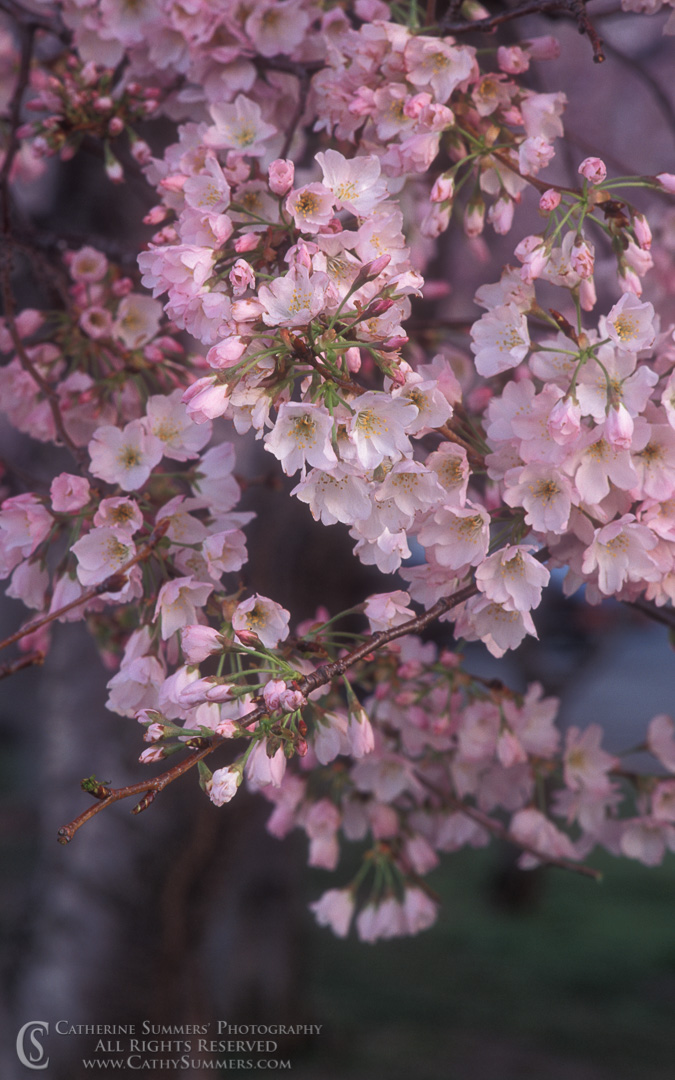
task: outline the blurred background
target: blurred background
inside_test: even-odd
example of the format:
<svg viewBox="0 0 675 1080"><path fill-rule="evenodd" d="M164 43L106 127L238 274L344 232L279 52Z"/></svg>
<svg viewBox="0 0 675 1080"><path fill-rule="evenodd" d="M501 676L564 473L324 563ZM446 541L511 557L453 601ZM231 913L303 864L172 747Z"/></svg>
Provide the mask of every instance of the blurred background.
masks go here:
<svg viewBox="0 0 675 1080"><path fill-rule="evenodd" d="M139 779L137 726L105 710L107 674L86 632L76 625L59 627L45 665L3 681L0 830L0 1075L6 1080L27 1076L14 1051L17 1031L28 1020L84 1024L318 1024L319 1036L279 1038L279 1057L290 1060L295 1080L525 1080L672 1080L675 1041L675 859L656 870L606 857L593 861L604 873L602 885L558 870L517 871L511 851L498 847L451 856L429 880L443 901L438 925L416 939L367 945L337 939L315 926L306 904L351 874L347 855L336 876L306 870L305 842L294 835L281 844L264 832L269 805L242 792L226 810L212 807L190 777L173 786L140 818L121 803L92 820L67 848L56 844L56 831L88 805L78 783L91 773L120 785ZM595 23L607 43L607 62L594 66L589 45L568 20L530 20L507 28L507 40L553 32L562 42L562 58L536 67L530 84L537 90L567 89L566 143L546 175L559 183L574 180L578 163L590 152L603 157L614 173L675 171L673 39L660 34L666 17L625 19L603 0ZM563 724L605 724L611 751L640 743L647 721L657 712L675 712L675 675L666 629L617 604L588 608L552 589L537 621L541 637L498 664L478 645L467 652L469 669L522 686L534 678L562 699ZM344 532L319 526L283 490L250 488L241 509L264 506L275 521L275 549L270 551L268 517L250 526L250 580L301 619L312 614L318 601L335 611L388 586L354 561ZM132 266L139 218L149 203L143 189L130 183L122 190L100 182L100 161L77 160L54 168L40 188L26 197L25 210L46 234L63 236L72 248L91 241ZM468 322L477 315L471 299L478 283L495 280L519 236L540 227L534 201L516 216L517 234L470 244L455 229L434 272L454 288L437 317ZM0 457L11 463L12 495L52 475L53 455L6 428L0 435ZM658 266L646 280L666 322L675 315L675 218L662 205ZM47 1080L82 1080L110 1074L85 1065L97 1039L50 1038ZM10 633L24 617L20 604L6 599L0 608L0 634ZM265 462L249 458L250 477L269 467L268 454ZM431 319L430 309L421 306L416 318ZM608 268L603 288L615 288Z"/></svg>

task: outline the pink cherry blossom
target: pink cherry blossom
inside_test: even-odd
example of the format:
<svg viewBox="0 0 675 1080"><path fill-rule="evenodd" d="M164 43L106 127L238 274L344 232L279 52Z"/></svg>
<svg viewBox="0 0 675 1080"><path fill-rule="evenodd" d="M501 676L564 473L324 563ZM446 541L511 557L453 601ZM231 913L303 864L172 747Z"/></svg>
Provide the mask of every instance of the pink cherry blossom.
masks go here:
<svg viewBox="0 0 675 1080"><path fill-rule="evenodd" d="M70 513L82 509L90 501L90 484L85 478L66 473L61 473L51 482L50 493L53 510L58 513Z"/></svg>
<svg viewBox="0 0 675 1080"><path fill-rule="evenodd" d="M135 490L143 486L153 469L163 457L163 443L155 436L147 433L141 421L133 420L122 429L111 426L105 426L98 429L88 447L91 460L91 471L93 475L112 484L118 484L125 491Z"/></svg>

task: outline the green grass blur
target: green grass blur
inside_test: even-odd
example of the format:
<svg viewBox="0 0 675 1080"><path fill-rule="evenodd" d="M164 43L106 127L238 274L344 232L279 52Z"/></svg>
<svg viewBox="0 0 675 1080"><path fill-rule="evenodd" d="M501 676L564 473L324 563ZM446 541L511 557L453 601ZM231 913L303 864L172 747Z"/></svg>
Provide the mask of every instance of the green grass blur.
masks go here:
<svg viewBox="0 0 675 1080"><path fill-rule="evenodd" d="M495 849L454 855L430 879L444 900L438 926L416 938L362 945L352 936L344 943L318 927L311 932L307 972L314 1019L326 1026L310 1058L293 1062L295 1080L367 1080L588 1080L671 1080L675 1075L675 858L656 870L606 856L593 862L605 874L601 884L558 869L540 870L522 906L504 906L495 900L495 878L502 869ZM328 886L327 875L313 874L313 897Z"/></svg>

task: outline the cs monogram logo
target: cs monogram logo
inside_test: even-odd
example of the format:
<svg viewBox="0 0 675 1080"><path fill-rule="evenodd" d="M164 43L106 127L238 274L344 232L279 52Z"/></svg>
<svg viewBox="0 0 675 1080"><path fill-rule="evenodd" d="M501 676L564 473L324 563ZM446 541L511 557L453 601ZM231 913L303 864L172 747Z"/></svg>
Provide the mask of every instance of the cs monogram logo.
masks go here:
<svg viewBox="0 0 675 1080"><path fill-rule="evenodd" d="M48 1068L49 1058L44 1056L46 1052L41 1041L41 1037L49 1033L49 1024L45 1021L33 1020L26 1023L21 1027L16 1040L16 1051L20 1062L29 1069L38 1070ZM28 1043L30 1046L27 1050Z"/></svg>

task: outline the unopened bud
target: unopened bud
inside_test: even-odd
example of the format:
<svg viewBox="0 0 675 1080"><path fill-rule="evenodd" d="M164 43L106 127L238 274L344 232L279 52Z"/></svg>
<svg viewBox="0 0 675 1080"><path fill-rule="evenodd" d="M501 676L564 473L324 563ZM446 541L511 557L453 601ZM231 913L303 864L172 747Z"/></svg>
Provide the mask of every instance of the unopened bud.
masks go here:
<svg viewBox="0 0 675 1080"><path fill-rule="evenodd" d="M362 265L352 285L352 291L360 287L364 284L375 279L384 271L391 261L391 256L388 254L384 254L369 262Z"/></svg>
<svg viewBox="0 0 675 1080"><path fill-rule="evenodd" d="M378 298L369 305L363 315L363 318L376 318L386 313L394 304L393 300L386 298Z"/></svg>

